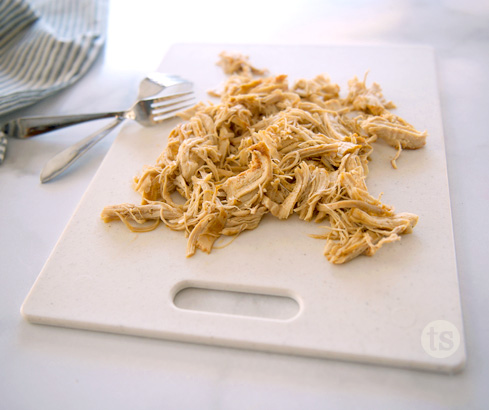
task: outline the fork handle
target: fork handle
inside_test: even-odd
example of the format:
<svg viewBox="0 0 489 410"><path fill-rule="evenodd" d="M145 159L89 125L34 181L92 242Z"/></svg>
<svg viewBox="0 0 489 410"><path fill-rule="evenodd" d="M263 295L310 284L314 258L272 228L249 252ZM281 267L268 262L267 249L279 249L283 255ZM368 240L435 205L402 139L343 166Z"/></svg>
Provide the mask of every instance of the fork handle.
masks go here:
<svg viewBox="0 0 489 410"><path fill-rule="evenodd" d="M7 136L24 139L52 131L65 127L93 120L96 120L106 118L123 116L125 112L108 112L104 113L82 114L72 115L39 117L27 117L14 119L8 122L3 125L3 131Z"/></svg>
<svg viewBox="0 0 489 410"><path fill-rule="evenodd" d="M59 175L63 172L92 147L107 135L111 131L119 125L126 118L122 117L117 117L114 121L104 127L100 130L92 134L70 147L57 154L47 162L42 171L40 177L42 183L47 182Z"/></svg>

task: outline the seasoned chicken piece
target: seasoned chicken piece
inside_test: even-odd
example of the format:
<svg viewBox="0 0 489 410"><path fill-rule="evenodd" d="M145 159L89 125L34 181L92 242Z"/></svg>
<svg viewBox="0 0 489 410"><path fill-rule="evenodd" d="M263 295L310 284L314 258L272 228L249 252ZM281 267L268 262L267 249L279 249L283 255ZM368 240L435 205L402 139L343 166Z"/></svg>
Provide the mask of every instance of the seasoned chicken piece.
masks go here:
<svg viewBox="0 0 489 410"><path fill-rule="evenodd" d="M249 57L243 55L239 53L233 53L223 52L219 54L220 59L217 64L222 67L224 73L229 74L238 74L257 75L261 75L266 74L267 70L255 68L249 61Z"/></svg>
<svg viewBox="0 0 489 410"><path fill-rule="evenodd" d="M387 110L395 108L395 105L391 102L386 101L382 93L380 85L374 82L371 87L367 89L366 82L366 76L363 81L359 81L357 77L355 77L348 82L349 92L346 98L346 102L352 106L356 110L363 111L366 113L376 115L381 115Z"/></svg>
<svg viewBox="0 0 489 410"><path fill-rule="evenodd" d="M145 232L153 230L158 225L161 220L172 221L178 220L182 215L180 210L163 203L154 203L143 205L124 204L105 207L101 215L103 221L107 223L119 219L133 232ZM139 225L130 224L131 221L135 222ZM154 222L148 225L147 222Z"/></svg>
<svg viewBox="0 0 489 410"><path fill-rule="evenodd" d="M369 256L374 255L384 244L400 240L400 234L411 233L418 220L416 215L407 213L403 213L387 216L378 216L372 215L358 208L353 208L348 215L348 222L356 225L355 233L347 238L346 241L336 240L328 240L325 248L325 254L329 261L336 264L344 263L362 254Z"/></svg>
<svg viewBox="0 0 489 410"><path fill-rule="evenodd" d="M317 208L319 211L328 212L340 209L358 208L365 211L375 215L383 215L388 214L391 212L390 208L383 205L373 205L361 200L346 199L335 202L327 203L322 203L318 204Z"/></svg>
<svg viewBox="0 0 489 410"><path fill-rule="evenodd" d="M339 159L343 158L346 153L352 152L361 147L360 146L345 142L338 142L331 144L318 144L305 148L297 149L285 155L280 163L281 170L288 170L296 167L298 163L307 158L319 157L323 160L327 157L333 160L337 158Z"/></svg>
<svg viewBox="0 0 489 410"><path fill-rule="evenodd" d="M389 234L396 234L411 233L413 228L415 227L418 221L418 216L410 213L401 213L388 216L378 216L370 214L358 208L354 208L351 213L351 221L352 221L378 233Z"/></svg>
<svg viewBox="0 0 489 410"><path fill-rule="evenodd" d="M265 196L263 199L263 204L268 208L272 215L280 219L287 219L292 213L300 197L308 185L310 177L310 172L308 166L303 162L294 170L295 180L294 188L280 205L272 201L269 197Z"/></svg>
<svg viewBox="0 0 489 410"><path fill-rule="evenodd" d="M188 139L182 142L179 149L177 157L177 161L180 167L180 171L185 180L189 181L191 178L202 165L205 161L199 156L194 148L204 141L204 138L196 138L194 139Z"/></svg>
<svg viewBox="0 0 489 410"><path fill-rule="evenodd" d="M339 85L331 82L330 78L323 75L317 75L314 79L310 80L303 79L299 80L293 85L292 90L302 98L316 103L338 98L340 89Z"/></svg>
<svg viewBox="0 0 489 410"><path fill-rule="evenodd" d="M246 195L266 186L272 178L272 167L271 163L270 152L265 143L260 142L249 148L252 155L252 157L249 168L245 171L237 175L226 180L226 181L220 188L226 193L228 201L239 199Z"/></svg>
<svg viewBox="0 0 489 410"><path fill-rule="evenodd" d="M298 213L300 218L307 221L311 221L314 216L317 216L317 206L320 200L324 198L329 198L336 197L338 194L337 171L329 172L323 168L315 167L311 167L309 182L298 201L294 211Z"/></svg>
<svg viewBox="0 0 489 410"><path fill-rule="evenodd" d="M247 210L241 210L232 212L232 216L228 217L226 224L222 231L222 235L226 235L230 236L237 235L242 232L246 230L252 230L257 228L262 218L268 211L266 207L261 205L256 208L252 208Z"/></svg>
<svg viewBox="0 0 489 410"><path fill-rule="evenodd" d="M362 128L371 135L374 135L384 140L390 145L396 148L400 147L406 149L417 149L423 147L426 142L427 132L419 132L411 125L401 118L390 113L379 116L366 118L361 124Z"/></svg>
<svg viewBox="0 0 489 410"><path fill-rule="evenodd" d="M197 248L207 253L210 253L215 240L219 237L226 223L227 215L223 208L219 212L211 213L202 218L189 235L187 246L187 257L192 256Z"/></svg>
<svg viewBox="0 0 489 410"><path fill-rule="evenodd" d="M329 262L336 264L342 264L351 260L360 255L372 256L385 244L400 240L399 236L394 234L386 237L368 231L367 232L359 230L350 236L348 236L345 243L340 243L328 240L324 249L324 253Z"/></svg>
<svg viewBox="0 0 489 410"><path fill-rule="evenodd" d="M130 218L139 223L144 223L150 220L159 220L162 207L160 204L143 205L138 206L131 204L120 204L122 205L117 205L105 207L101 215L104 222L109 222L121 218Z"/></svg>

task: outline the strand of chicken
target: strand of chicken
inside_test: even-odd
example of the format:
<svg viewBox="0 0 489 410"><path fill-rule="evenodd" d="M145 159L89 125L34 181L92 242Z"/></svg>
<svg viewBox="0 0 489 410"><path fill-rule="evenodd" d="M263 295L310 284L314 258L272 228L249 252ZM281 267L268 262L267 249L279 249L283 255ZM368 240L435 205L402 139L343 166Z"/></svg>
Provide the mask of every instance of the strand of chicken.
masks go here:
<svg viewBox="0 0 489 410"><path fill-rule="evenodd" d="M185 121L171 131L166 148L153 166L149 167L136 179L136 189L142 196L142 205L125 204L105 207L101 215L105 222L120 219L133 231L147 231L155 228L160 221L173 230L185 231L188 237L187 256L193 255L197 248L210 253L215 241L222 235L232 236L257 227L266 213L283 220L295 213L305 221L329 222L327 231L321 238L326 241L324 253L328 261L339 265L361 255L372 255L385 244L399 240L401 234L410 233L419 219L415 214L397 212L369 194L365 181L373 141L380 137L399 150L421 148L425 143L426 135L389 111L395 105L385 100L378 83L367 87L366 82L354 77L348 84L350 90L345 98L340 98L338 85L322 74L311 80L299 80L290 88L285 75L255 78L265 72L252 67L246 56L223 53L219 63L230 76L220 95L220 104L200 103L180 115ZM176 191L186 202L174 200Z"/></svg>

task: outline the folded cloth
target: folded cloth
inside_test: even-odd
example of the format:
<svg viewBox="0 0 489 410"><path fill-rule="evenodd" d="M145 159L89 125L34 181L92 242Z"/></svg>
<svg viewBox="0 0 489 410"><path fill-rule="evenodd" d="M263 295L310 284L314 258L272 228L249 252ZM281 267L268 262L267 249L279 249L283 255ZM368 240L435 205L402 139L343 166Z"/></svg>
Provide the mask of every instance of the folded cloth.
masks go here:
<svg viewBox="0 0 489 410"><path fill-rule="evenodd" d="M105 30L108 6L108 0L1 0L0 5L0 116L7 113L32 104L72 84L85 74L94 61L102 47L105 40ZM0 136L0 164L3 159L2 152L5 153L6 139Z"/></svg>

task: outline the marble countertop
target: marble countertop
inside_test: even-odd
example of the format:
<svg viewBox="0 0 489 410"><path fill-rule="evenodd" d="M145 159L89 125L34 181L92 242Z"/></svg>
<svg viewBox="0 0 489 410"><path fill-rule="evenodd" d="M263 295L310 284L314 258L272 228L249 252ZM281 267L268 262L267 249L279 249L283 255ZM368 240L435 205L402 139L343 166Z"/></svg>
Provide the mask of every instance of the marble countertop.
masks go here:
<svg viewBox="0 0 489 410"><path fill-rule="evenodd" d="M478 1L377 1L329 2L317 0L260 2L253 0L232 7L227 1L133 2L126 0L111 2L106 47L88 74L80 82L36 105L0 118L0 123L15 116L62 114L124 109L132 104L140 78L157 66L167 50L175 43L281 44L427 44L435 48L447 158L455 240L468 359L465 371L452 376L382 367L205 346L32 325L22 320L19 309L117 133L113 133L89 152L84 159L62 177L45 185L39 182L39 174L45 162L62 149L99 128L104 121L82 125L26 141L10 139L6 161L0 167L0 250L1 254L0 297L0 393L2 409L191 408L230 409L255 408L306 409L325 408L388 408L409 409L483 408L489 397L489 325L484 318L489 308L489 280L486 271L489 260L487 249L489 218L485 217L489 201L486 120L489 103L489 3Z"/></svg>

